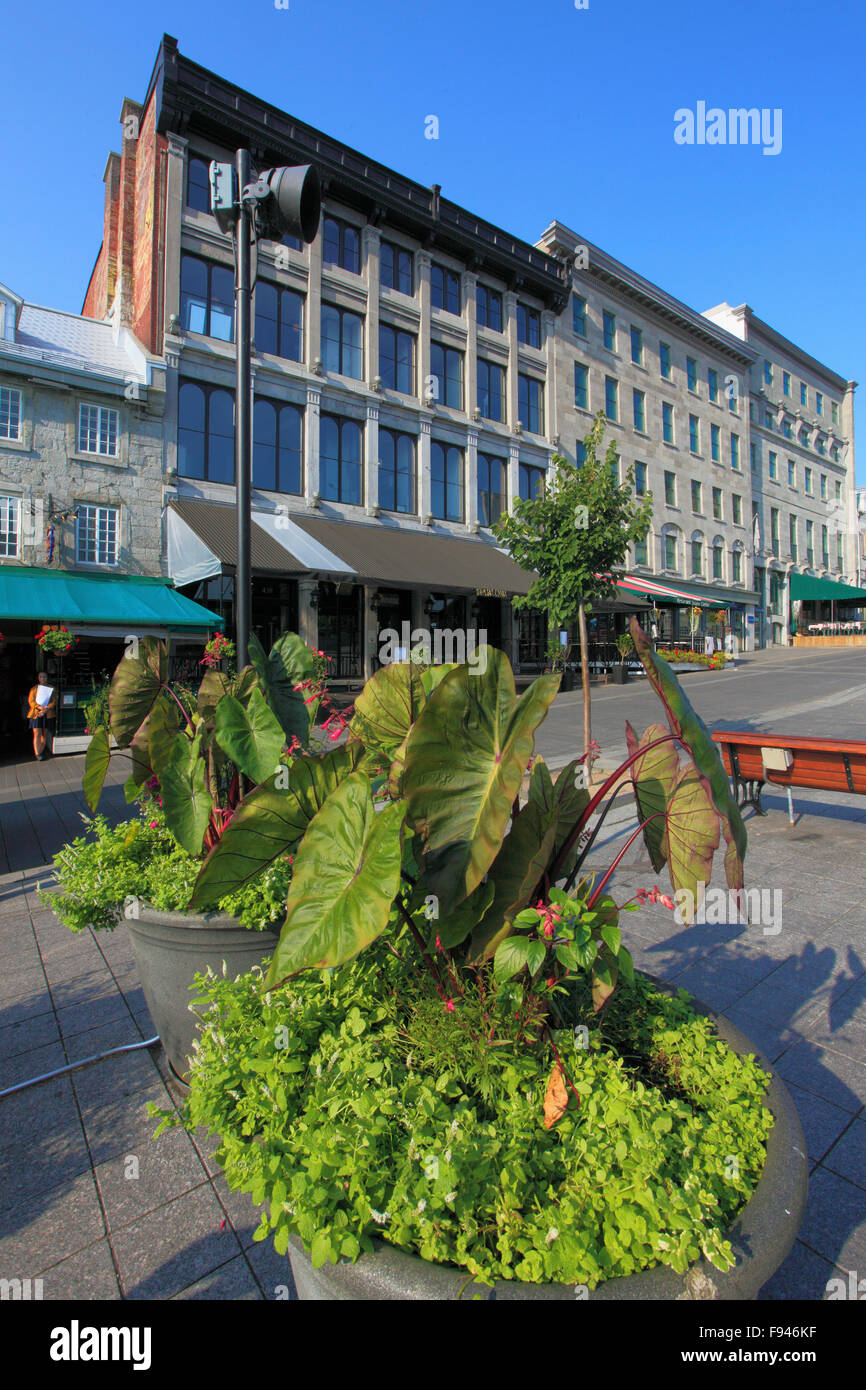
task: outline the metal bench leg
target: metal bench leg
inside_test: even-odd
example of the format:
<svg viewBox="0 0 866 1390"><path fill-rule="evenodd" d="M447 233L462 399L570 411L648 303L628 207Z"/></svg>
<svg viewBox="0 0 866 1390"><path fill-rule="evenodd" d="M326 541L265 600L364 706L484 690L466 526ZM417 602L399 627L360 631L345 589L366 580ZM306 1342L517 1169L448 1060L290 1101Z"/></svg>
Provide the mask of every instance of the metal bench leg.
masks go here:
<svg viewBox="0 0 866 1390"><path fill-rule="evenodd" d="M795 821L792 802L791 787L786 787L788 806L789 825L794 827Z"/></svg>

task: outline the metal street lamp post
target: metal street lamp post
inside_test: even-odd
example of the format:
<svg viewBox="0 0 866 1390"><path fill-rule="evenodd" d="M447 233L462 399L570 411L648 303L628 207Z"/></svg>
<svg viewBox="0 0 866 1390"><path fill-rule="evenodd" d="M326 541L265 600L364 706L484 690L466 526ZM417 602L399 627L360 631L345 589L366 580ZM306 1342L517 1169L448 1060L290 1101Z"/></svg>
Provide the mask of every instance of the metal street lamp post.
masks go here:
<svg viewBox="0 0 866 1390"><path fill-rule="evenodd" d="M253 400L251 374L251 246L253 238L280 240L289 233L305 243L313 241L318 231L321 207L319 179L314 166L291 166L269 169L252 181L249 151L238 149L234 165L213 160L210 165L210 208L223 232L230 231L234 240L236 269L235 292L236 355L235 468L238 548L235 582L235 633L238 667L247 664L251 626L251 498Z"/></svg>

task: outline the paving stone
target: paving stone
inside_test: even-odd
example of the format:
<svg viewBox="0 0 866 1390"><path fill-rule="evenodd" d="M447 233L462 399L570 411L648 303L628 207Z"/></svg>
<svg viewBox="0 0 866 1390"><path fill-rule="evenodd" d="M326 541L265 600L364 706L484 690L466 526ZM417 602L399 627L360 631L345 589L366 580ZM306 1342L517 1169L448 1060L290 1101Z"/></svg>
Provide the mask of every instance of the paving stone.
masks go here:
<svg viewBox="0 0 866 1390"><path fill-rule="evenodd" d="M101 1164L127 1153L137 1152L153 1140L154 1133L160 1121L149 1114L147 1107L151 1103L162 1109L172 1109L170 1099L162 1083L157 1079L144 1089L122 1094L104 1093L81 1104L81 1111L85 1132L94 1164Z"/></svg>
<svg viewBox="0 0 866 1390"><path fill-rule="evenodd" d="M835 1173L848 1179L860 1187L866 1188L866 1119L861 1115L855 1119L823 1158L823 1166Z"/></svg>
<svg viewBox="0 0 866 1390"><path fill-rule="evenodd" d="M288 1255L279 1256L274 1249L272 1237L254 1245L245 1252L250 1265L262 1290L265 1299L272 1301L297 1301L297 1293Z"/></svg>
<svg viewBox="0 0 866 1390"><path fill-rule="evenodd" d="M725 1010L726 1017L745 1033L750 1040L773 1065L793 1046L802 1040L801 1035L794 1030L776 1025L747 1013L737 1005Z"/></svg>
<svg viewBox="0 0 866 1390"><path fill-rule="evenodd" d="M736 1004L738 1010L777 1027L804 1035L820 1015L820 1005L808 996L804 999L801 992L775 987L769 981L764 981L743 994Z"/></svg>
<svg viewBox="0 0 866 1390"><path fill-rule="evenodd" d="M245 1258L241 1255L235 1258L174 1296L174 1300L202 1300L261 1301L265 1297Z"/></svg>
<svg viewBox="0 0 866 1390"><path fill-rule="evenodd" d="M119 1054L108 1058L75 1074L74 1079L76 1093L83 1110L109 1096L118 1100L155 1085L160 1078L147 1048L133 1052Z"/></svg>
<svg viewBox="0 0 866 1390"><path fill-rule="evenodd" d="M129 1299L169 1299L240 1255L240 1246L228 1223L220 1230L225 1215L210 1186L204 1185L143 1217L113 1234L112 1241L125 1297Z"/></svg>
<svg viewBox="0 0 866 1390"><path fill-rule="evenodd" d="M811 1175L808 1204L799 1238L814 1251L844 1269L853 1269L866 1272L866 1190L822 1166Z"/></svg>
<svg viewBox="0 0 866 1390"><path fill-rule="evenodd" d="M236 1191L230 1188L222 1171L217 1166L213 1181L213 1187L242 1247L246 1249L254 1244L253 1236L259 1225L261 1212L266 1209L264 1203L260 1208L254 1205L249 1193Z"/></svg>
<svg viewBox="0 0 866 1390"><path fill-rule="evenodd" d="M826 1156L839 1137L851 1123L851 1114L804 1090L787 1079L785 1083L797 1110L806 1137L808 1157L816 1164L822 1161L826 1162Z"/></svg>
<svg viewBox="0 0 866 1390"><path fill-rule="evenodd" d="M43 1296L44 1300L97 1301L121 1300L121 1293L108 1241L103 1239L71 1256L48 1269L41 1276L43 1283Z"/></svg>
<svg viewBox="0 0 866 1390"><path fill-rule="evenodd" d="M6 1098L0 1109L0 1123L2 1127L2 1153L0 1157L0 1210L7 1210L67 1182L76 1175L90 1170L91 1161L68 1078L59 1078ZM7 1106L11 1107L8 1118L5 1112Z"/></svg>
<svg viewBox="0 0 866 1390"><path fill-rule="evenodd" d="M100 998L77 1004L62 1007L57 1009L57 1020L64 1038L72 1038L79 1034L86 1033L104 1024L122 1020L129 1021L130 1013L122 996L115 991Z"/></svg>
<svg viewBox="0 0 866 1390"><path fill-rule="evenodd" d="M786 1260L757 1295L759 1301L780 1300L826 1300L828 1296L827 1284L830 1280L840 1276L841 1271L830 1261L817 1254L798 1239Z"/></svg>
<svg viewBox="0 0 866 1390"><path fill-rule="evenodd" d="M0 1062L0 1091L37 1077L66 1065L67 1059L63 1046L58 1042L17 1055Z"/></svg>
<svg viewBox="0 0 866 1390"><path fill-rule="evenodd" d="M836 1051L803 1039L784 1053L778 1063L778 1070L784 1079L793 1081L802 1088L853 1114L866 1103L866 1066Z"/></svg>
<svg viewBox="0 0 866 1390"><path fill-rule="evenodd" d="M54 1013L41 1013L33 1017L16 1022L11 1022L0 1028L0 1059L5 1060L50 1044L59 1042L60 1037Z"/></svg>
<svg viewBox="0 0 866 1390"><path fill-rule="evenodd" d="M106 1233L94 1179L91 1172L85 1172L69 1181L31 1198L0 1214L0 1267L18 1272L18 1277L30 1277L40 1274L63 1259L102 1239Z"/></svg>
<svg viewBox="0 0 866 1390"><path fill-rule="evenodd" d="M46 978L41 966L37 964L5 971L0 974L0 1012L8 1005L13 1005L19 998L43 993L47 995Z"/></svg>
<svg viewBox="0 0 866 1390"><path fill-rule="evenodd" d="M207 1172L184 1131L174 1129L146 1142L128 1142L117 1156L96 1166L95 1173L109 1228L112 1233L181 1195L207 1182Z"/></svg>

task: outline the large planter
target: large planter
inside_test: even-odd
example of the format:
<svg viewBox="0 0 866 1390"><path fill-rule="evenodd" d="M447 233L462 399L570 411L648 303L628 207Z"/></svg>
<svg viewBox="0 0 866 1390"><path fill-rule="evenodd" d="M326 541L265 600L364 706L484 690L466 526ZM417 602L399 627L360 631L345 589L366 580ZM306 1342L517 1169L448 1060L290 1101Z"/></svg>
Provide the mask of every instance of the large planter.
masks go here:
<svg viewBox="0 0 866 1390"><path fill-rule="evenodd" d="M615 684L624 684L627 680L627 672L625 666L621 664L612 666L610 673L611 680Z"/></svg>
<svg viewBox="0 0 866 1390"><path fill-rule="evenodd" d="M722 1039L738 1055L753 1054L773 1079L765 1103L776 1121L768 1138L766 1164L757 1188L727 1233L737 1262L731 1271L723 1273L702 1258L681 1275L666 1266L607 1281L585 1296L591 1301L724 1300L752 1300L790 1253L802 1221L808 1193L808 1168L805 1139L797 1112L784 1083L760 1052L733 1023L694 1000L695 1010L712 1018ZM521 1301L576 1301L574 1285L498 1281L493 1288L473 1283L466 1289L466 1271L454 1267L432 1263L381 1242L375 1254L362 1256L355 1264L341 1263L314 1269L298 1237L290 1240L290 1262L300 1300L438 1300L458 1297Z"/></svg>
<svg viewBox="0 0 866 1390"><path fill-rule="evenodd" d="M145 999L173 1072L180 1083L185 1086L199 1021L189 1009L195 975L210 967L218 975L225 964L227 976L233 979L249 970L274 952L279 939L278 933L270 930L256 931L241 926L233 917L223 914L190 915L156 910L138 899L127 905L126 916Z"/></svg>

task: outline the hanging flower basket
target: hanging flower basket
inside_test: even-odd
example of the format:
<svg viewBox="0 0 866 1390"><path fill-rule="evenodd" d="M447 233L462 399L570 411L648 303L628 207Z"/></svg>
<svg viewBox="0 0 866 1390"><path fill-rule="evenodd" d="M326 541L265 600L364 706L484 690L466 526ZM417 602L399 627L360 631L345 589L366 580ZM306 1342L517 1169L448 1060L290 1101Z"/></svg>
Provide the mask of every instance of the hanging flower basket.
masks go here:
<svg viewBox="0 0 866 1390"><path fill-rule="evenodd" d="M219 632L207 642L204 649L205 654L200 664L212 668L219 666L222 662L233 663L236 655L236 644Z"/></svg>
<svg viewBox="0 0 866 1390"><path fill-rule="evenodd" d="M62 654L71 650L78 641L78 638L73 636L65 626L54 624L46 625L36 635L34 640L43 652L55 654Z"/></svg>

